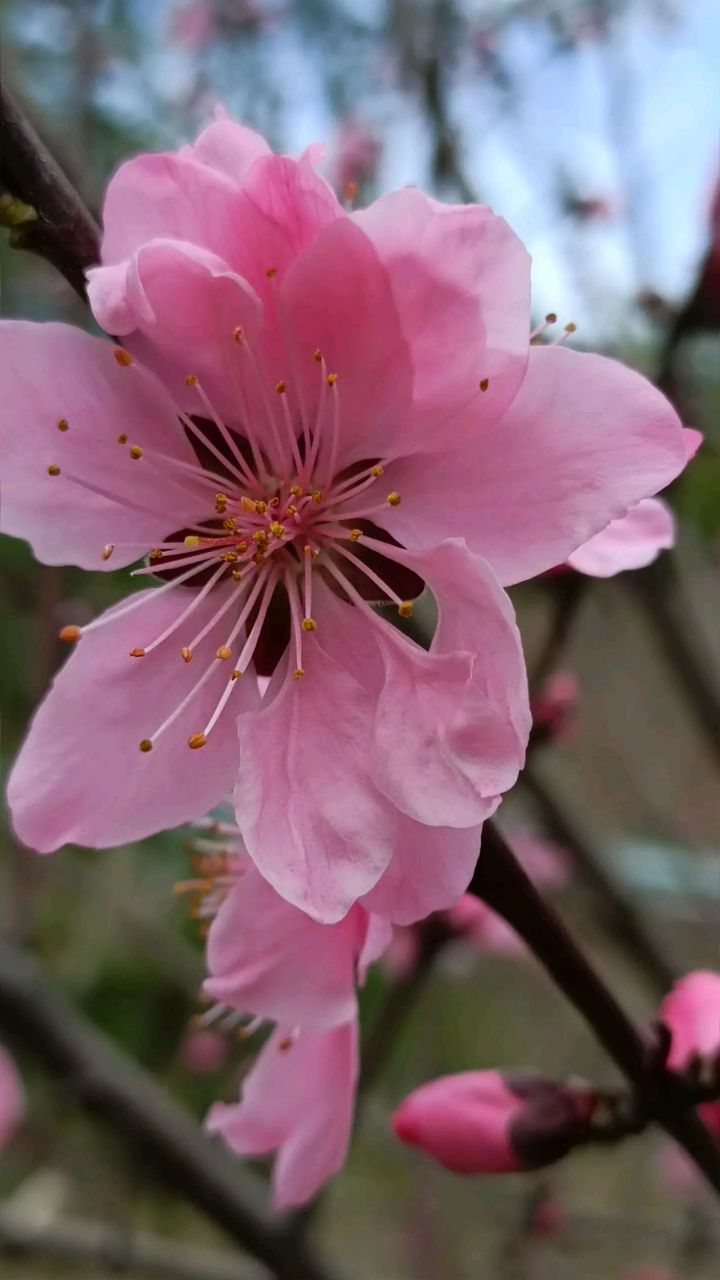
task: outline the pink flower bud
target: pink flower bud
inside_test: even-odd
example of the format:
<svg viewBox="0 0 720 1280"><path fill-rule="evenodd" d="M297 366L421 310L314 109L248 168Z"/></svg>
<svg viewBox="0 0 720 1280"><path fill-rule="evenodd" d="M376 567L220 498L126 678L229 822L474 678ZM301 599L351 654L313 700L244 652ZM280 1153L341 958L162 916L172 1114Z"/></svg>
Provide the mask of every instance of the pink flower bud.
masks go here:
<svg viewBox="0 0 720 1280"><path fill-rule="evenodd" d="M225 1038L217 1032L207 1029L200 1029L188 1033L180 1045L180 1060L184 1068L195 1075L206 1075L215 1073L225 1064L228 1054L228 1044Z"/></svg>
<svg viewBox="0 0 720 1280"><path fill-rule="evenodd" d="M22 1119L25 1109L23 1088L17 1071L10 1057L4 1050L0 1047L0 1152L12 1139L16 1130Z"/></svg>
<svg viewBox="0 0 720 1280"><path fill-rule="evenodd" d="M504 1076L496 1071L474 1071L443 1077L421 1087L407 1097L392 1116L394 1133L407 1144L420 1147L450 1170L460 1173L492 1173L515 1172L544 1166L564 1156L583 1137L587 1112L582 1097L564 1086L538 1076Z"/></svg>
<svg viewBox="0 0 720 1280"><path fill-rule="evenodd" d="M556 741L565 738L571 730L576 716L580 689L579 683L575 675L566 671L557 671L548 678L532 701L533 729L544 737Z"/></svg>
<svg viewBox="0 0 720 1280"><path fill-rule="evenodd" d="M695 1056L713 1058L720 1050L720 974L709 971L695 971L685 976L676 983L661 1004L659 1017L671 1033L671 1043L667 1064L672 1070L684 1071Z"/></svg>

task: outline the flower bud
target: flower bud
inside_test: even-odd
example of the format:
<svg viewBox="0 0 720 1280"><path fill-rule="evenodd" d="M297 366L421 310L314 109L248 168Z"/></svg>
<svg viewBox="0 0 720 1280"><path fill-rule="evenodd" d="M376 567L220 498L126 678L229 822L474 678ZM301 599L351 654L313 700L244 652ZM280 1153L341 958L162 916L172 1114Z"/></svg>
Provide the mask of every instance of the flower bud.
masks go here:
<svg viewBox="0 0 720 1280"><path fill-rule="evenodd" d="M533 732L538 741L559 741L565 739L572 730L576 716L580 690L579 683L575 675L567 671L557 671L548 677L532 700Z"/></svg>
<svg viewBox="0 0 720 1280"><path fill-rule="evenodd" d="M442 1077L416 1090L404 1100L391 1119L394 1132L404 1142L421 1148L450 1170L460 1173L492 1173L515 1172L541 1167L561 1158L586 1135L590 1109L584 1096L563 1085L536 1075L503 1075L496 1071L475 1071Z"/></svg>
<svg viewBox="0 0 720 1280"><path fill-rule="evenodd" d="M720 974L709 971L695 971L678 980L661 1004L659 1014L661 1022L670 1033L670 1044L666 1065L676 1072L687 1072L703 1083L720 1090ZM720 1100L706 1102L699 1109L699 1113L706 1125L720 1137Z"/></svg>

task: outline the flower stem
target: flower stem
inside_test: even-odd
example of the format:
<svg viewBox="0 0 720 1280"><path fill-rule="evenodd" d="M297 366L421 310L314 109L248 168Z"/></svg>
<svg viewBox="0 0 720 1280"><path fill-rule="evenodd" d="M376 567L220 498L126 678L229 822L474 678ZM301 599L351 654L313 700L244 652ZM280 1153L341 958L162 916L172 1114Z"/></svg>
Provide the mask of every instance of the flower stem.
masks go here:
<svg viewBox="0 0 720 1280"><path fill-rule="evenodd" d="M649 1087L658 1088L657 1066L653 1061L650 1044L639 1032L555 913L543 900L520 865L507 842L493 822L484 825L482 848L470 889L512 926L588 1024L609 1055L642 1096ZM663 1107L663 1127L680 1143L711 1185L720 1195L720 1147L698 1117L687 1109L687 1099L670 1074L665 1073L660 1086L670 1101L677 1092L678 1112L672 1117L672 1106Z"/></svg>

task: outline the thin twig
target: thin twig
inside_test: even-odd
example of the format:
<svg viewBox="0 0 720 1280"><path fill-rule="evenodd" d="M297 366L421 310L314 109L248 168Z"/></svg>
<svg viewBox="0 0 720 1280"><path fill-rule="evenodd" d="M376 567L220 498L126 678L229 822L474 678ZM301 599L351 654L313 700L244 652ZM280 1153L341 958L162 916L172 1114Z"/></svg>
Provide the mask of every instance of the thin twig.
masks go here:
<svg viewBox="0 0 720 1280"><path fill-rule="evenodd" d="M483 828L483 846L470 889L508 922L516 931L590 1027L608 1054L642 1096L650 1086L658 1090L657 1066L652 1062L650 1046L636 1028L561 921L537 892L494 822L488 821ZM661 1095L665 1102L677 1097L679 1114L672 1119L667 1110L662 1125L683 1147L709 1183L720 1195L720 1146L696 1115L688 1111L685 1093L670 1073L663 1073Z"/></svg>
<svg viewBox="0 0 720 1280"><path fill-rule="evenodd" d="M13 230L11 243L16 247L29 250L47 259L66 279L81 298L86 299L85 271L99 261L99 228L68 178L35 132L19 106L5 87L0 85L0 185L11 198L27 206L27 213Z"/></svg>
<svg viewBox="0 0 720 1280"><path fill-rule="evenodd" d="M0 943L0 1031L3 1037L15 1038L35 1053L50 1071L64 1080L82 1106L99 1116L138 1150L145 1164L152 1166L165 1183L175 1188L281 1280L327 1280L328 1272L301 1241L288 1242L281 1224L270 1221L258 1205L255 1189L243 1184L238 1166L223 1150L206 1139L195 1122L140 1066L126 1057L46 985L36 965L18 949Z"/></svg>
<svg viewBox="0 0 720 1280"><path fill-rule="evenodd" d="M260 1274L257 1270L239 1270L237 1258L182 1241L166 1239L141 1232L128 1235L116 1227L98 1222L74 1219L63 1219L47 1222L44 1216L39 1221L32 1215L3 1206L0 1210L0 1252L18 1256L33 1255L71 1264L76 1276L78 1264L93 1271L100 1266L123 1276L138 1271L161 1280L259 1280ZM262 1276L268 1275L263 1267Z"/></svg>

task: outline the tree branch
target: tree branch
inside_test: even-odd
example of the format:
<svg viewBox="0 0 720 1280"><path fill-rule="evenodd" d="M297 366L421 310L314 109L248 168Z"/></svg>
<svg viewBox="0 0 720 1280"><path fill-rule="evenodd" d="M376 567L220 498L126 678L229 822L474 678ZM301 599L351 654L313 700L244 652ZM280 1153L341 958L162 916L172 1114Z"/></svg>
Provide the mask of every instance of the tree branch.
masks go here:
<svg viewBox="0 0 720 1280"><path fill-rule="evenodd" d="M328 1273L301 1241L288 1242L281 1223L271 1222L257 1205L251 1189L240 1183L238 1165L221 1149L205 1138L195 1122L139 1065L128 1059L46 985L34 963L20 951L0 943L0 1031L31 1049L51 1072L61 1077L74 1091L79 1103L102 1119L137 1148L145 1164L151 1164L165 1183L175 1188L281 1280L328 1280Z"/></svg>
<svg viewBox="0 0 720 1280"><path fill-rule="evenodd" d="M94 1271L98 1266L122 1275L137 1271L150 1274L160 1280L258 1280L258 1271L240 1271L235 1257L204 1248L200 1249L185 1241L170 1240L140 1232L126 1233L103 1223L70 1219L48 1222L4 1205L0 1207L0 1254L40 1256L74 1265L83 1264Z"/></svg>
<svg viewBox="0 0 720 1280"><path fill-rule="evenodd" d="M648 1045L559 919L538 893L518 862L507 842L493 822L484 824L482 849L469 890L476 894L512 926L588 1024L608 1054L640 1094L659 1092L664 1105L676 1098L680 1113L675 1119L666 1114L661 1124L688 1153L711 1186L720 1194L720 1146L695 1114L687 1109L687 1098L678 1080L668 1072L658 1073Z"/></svg>
<svg viewBox="0 0 720 1280"><path fill-rule="evenodd" d="M47 259L66 279L81 298L86 299L85 271L100 260L100 231L92 216L69 180L35 132L19 106L5 87L0 85L0 184L10 198L5 220L12 225L11 242L14 246L31 251ZM25 207L20 217L13 213L18 201Z"/></svg>

